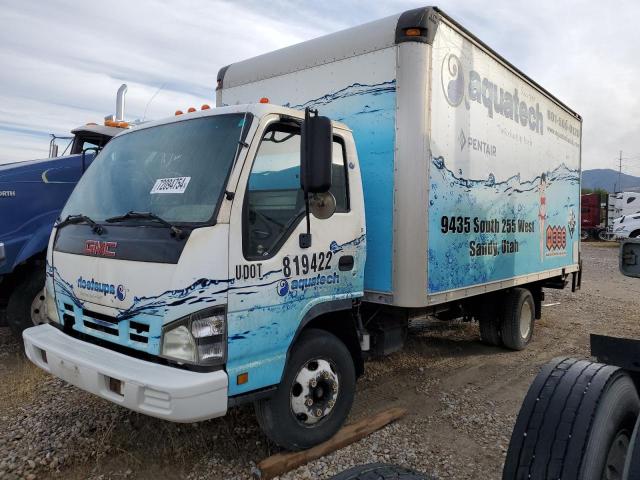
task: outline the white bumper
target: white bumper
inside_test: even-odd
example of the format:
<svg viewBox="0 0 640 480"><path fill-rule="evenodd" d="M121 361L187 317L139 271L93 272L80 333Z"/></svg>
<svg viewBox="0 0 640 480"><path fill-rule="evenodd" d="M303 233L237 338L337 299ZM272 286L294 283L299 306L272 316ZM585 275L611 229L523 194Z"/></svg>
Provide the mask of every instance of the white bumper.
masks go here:
<svg viewBox="0 0 640 480"><path fill-rule="evenodd" d="M26 329L23 334L26 353L30 360L44 370L76 386L127 408L152 416L176 422L192 422L222 416L226 413L228 400L227 396L228 378L224 370L202 373L184 370L141 360L98 346L72 338L50 325L46 324ZM123 382L123 396L110 389L110 378Z"/></svg>

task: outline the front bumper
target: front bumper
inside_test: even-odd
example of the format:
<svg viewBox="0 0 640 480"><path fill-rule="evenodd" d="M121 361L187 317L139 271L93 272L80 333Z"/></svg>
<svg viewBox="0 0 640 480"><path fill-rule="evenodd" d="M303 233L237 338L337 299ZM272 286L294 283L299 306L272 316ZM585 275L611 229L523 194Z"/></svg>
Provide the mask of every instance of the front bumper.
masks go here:
<svg viewBox="0 0 640 480"><path fill-rule="evenodd" d="M227 407L228 376L223 370L204 373L183 370L138 359L73 338L50 325L45 324L27 329L23 332L26 353L29 359L40 368L80 388L125 407L148 415L176 422L193 422L226 415ZM122 395L110 388L111 378L123 382Z"/></svg>

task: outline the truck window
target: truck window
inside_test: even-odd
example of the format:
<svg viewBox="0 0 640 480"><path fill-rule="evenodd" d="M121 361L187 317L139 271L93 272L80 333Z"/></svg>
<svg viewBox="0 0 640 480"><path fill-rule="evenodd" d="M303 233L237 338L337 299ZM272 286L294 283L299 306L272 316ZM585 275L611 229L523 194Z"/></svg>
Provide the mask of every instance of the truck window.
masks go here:
<svg viewBox="0 0 640 480"><path fill-rule="evenodd" d="M269 128L263 136L249 178L243 213L243 250L246 258L253 259L268 257L276 253L302 218L305 211L303 191L300 187L300 130L298 126L277 124ZM349 212L349 204L346 159L343 143L336 137L333 147L332 192L336 199L336 213Z"/></svg>

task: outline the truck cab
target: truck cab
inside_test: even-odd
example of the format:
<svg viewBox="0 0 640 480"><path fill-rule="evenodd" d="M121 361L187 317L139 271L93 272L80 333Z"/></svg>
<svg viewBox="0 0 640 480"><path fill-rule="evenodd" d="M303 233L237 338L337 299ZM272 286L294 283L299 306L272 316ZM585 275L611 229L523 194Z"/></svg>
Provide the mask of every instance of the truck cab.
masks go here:
<svg viewBox="0 0 640 480"><path fill-rule="evenodd" d="M285 402L263 401L258 408L262 426L293 449L317 443L341 424L349 410L355 387L355 377L362 369L353 308L363 294L365 235L362 191L357 154L349 128L324 118L324 138L313 143L312 120L305 120L303 112L267 104L207 109L143 125L110 141L79 182L52 233L47 256L46 296L51 323L24 331L28 357L43 368L80 387L140 412L176 421L195 421L223 415L230 405L271 392L288 375ZM311 159L305 169L303 150L314 144L313 152L325 151L325 160ZM305 186L304 175L322 182ZM307 428L326 423L319 431Z"/></svg>
<svg viewBox="0 0 640 480"><path fill-rule="evenodd" d="M73 130L68 154L57 157L12 163L0 166L0 216L3 220L0 226L0 308L6 307L7 324L19 335L25 327L46 322L43 298L45 253L51 229L63 206L79 179L94 159L96 153L108 143L112 137L124 130L118 127L93 124L87 124Z"/></svg>

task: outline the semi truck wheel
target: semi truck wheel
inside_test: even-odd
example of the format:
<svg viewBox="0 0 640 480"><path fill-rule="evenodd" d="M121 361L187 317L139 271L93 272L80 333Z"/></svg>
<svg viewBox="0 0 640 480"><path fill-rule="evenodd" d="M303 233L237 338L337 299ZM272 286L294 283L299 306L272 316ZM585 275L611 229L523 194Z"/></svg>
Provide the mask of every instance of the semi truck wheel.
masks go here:
<svg viewBox="0 0 640 480"><path fill-rule="evenodd" d="M535 318L535 309L533 297L530 291L524 288L513 288L504 295L504 311L502 317L500 332L502 341L505 347L514 350L521 350L525 348L532 338Z"/></svg>
<svg viewBox="0 0 640 480"><path fill-rule="evenodd" d="M624 480L632 480L640 477L640 418L638 418L631 438L625 464L625 469L622 478Z"/></svg>
<svg viewBox="0 0 640 480"><path fill-rule="evenodd" d="M548 363L541 371L532 384L525 398L514 427L503 472L503 480L520 478L578 480L622 479L627 450L640 407L640 403L632 379L620 368L593 362L568 358L560 358Z"/></svg>
<svg viewBox="0 0 640 480"><path fill-rule="evenodd" d="M434 480L434 477L425 475L410 469L397 465L378 463L372 463L354 467L344 471L336 475L328 480Z"/></svg>
<svg viewBox="0 0 640 480"><path fill-rule="evenodd" d="M256 402L255 409L258 421L265 434L278 445L289 450L305 449L329 439L340 429L350 410L354 398L356 377L354 364L350 352L341 340L329 332L318 329L310 329L303 332L293 347L286 366L282 380L273 396Z"/></svg>
<svg viewBox="0 0 640 480"><path fill-rule="evenodd" d="M14 333L21 337L23 330L29 327L47 322L44 293L45 275L44 268L31 271L22 281L20 281L11 294L8 302L6 312L7 323Z"/></svg>
<svg viewBox="0 0 640 480"><path fill-rule="evenodd" d="M485 300L478 310L477 317L479 323L480 337L482 343L493 346L501 346L502 342L500 332L500 326L501 322L497 300L499 300L499 298L495 296L486 296Z"/></svg>

